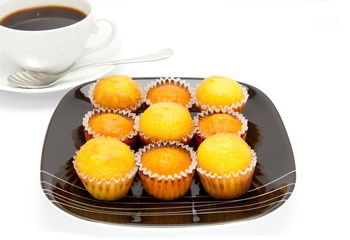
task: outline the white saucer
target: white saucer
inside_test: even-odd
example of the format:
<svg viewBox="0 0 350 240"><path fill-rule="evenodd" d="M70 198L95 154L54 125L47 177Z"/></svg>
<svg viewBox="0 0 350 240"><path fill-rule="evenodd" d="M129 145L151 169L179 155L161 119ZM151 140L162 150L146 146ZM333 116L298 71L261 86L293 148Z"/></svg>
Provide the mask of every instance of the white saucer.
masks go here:
<svg viewBox="0 0 350 240"><path fill-rule="evenodd" d="M13 87L8 83L7 78L10 74L21 69L9 59L6 56L0 49L0 90L23 93L35 94L44 93L48 93L57 92L65 90L70 89L83 83L97 79L111 71L116 67L114 66L103 66L91 68L84 69L74 72L70 73L62 78L58 83L50 87L41 89L28 89ZM100 51L87 56L83 59L79 59L74 65L75 66L83 65L91 63L109 61L114 59L118 59L120 43L119 39L115 38L107 47ZM88 43L94 46L94 39Z"/></svg>

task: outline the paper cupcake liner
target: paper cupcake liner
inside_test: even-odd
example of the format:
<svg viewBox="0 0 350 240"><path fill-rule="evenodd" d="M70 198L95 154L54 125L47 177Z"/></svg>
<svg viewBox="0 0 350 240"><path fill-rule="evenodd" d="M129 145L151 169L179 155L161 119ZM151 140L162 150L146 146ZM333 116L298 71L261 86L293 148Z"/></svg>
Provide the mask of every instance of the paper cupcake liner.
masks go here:
<svg viewBox="0 0 350 240"><path fill-rule="evenodd" d="M241 87L243 91L244 96L242 100L239 103L233 104L229 106L212 106L205 104L200 103L195 94L195 104L199 112L205 110L229 110L231 109L237 112L241 113L243 110L249 97L248 91L247 87L244 86L240 84Z"/></svg>
<svg viewBox="0 0 350 240"><path fill-rule="evenodd" d="M158 87L162 85L171 84L179 86L185 89L189 92L190 96L190 99L188 103L185 107L188 109L190 109L194 103L194 94L195 96L194 90L191 86L190 88L190 84L184 80L182 80L179 78L168 77L166 78L161 78L154 81L147 85L144 89L144 102L147 106L151 106L152 105L151 101L146 97L148 97L148 93L154 88Z"/></svg>
<svg viewBox="0 0 350 240"><path fill-rule="evenodd" d="M140 123L140 115L138 115L137 117L136 115L135 122L136 130L139 134L140 138L142 141L143 145L146 145L151 143L164 142L168 140L160 139L155 139L145 135L141 130ZM193 127L193 129L191 133L185 137L175 140L170 140L173 141L179 142L185 144L189 144L195 134L195 127Z"/></svg>
<svg viewBox="0 0 350 240"><path fill-rule="evenodd" d="M199 112L194 118L195 133L195 137L197 145L198 145L208 137L200 131L199 126L199 120L210 116L216 114L227 114L239 120L242 124L242 128L237 134L245 141L248 129L248 121L244 116L244 115L238 112L236 112L232 109L210 109L208 110Z"/></svg>
<svg viewBox="0 0 350 240"><path fill-rule="evenodd" d="M186 194L190 187L194 176L197 163L197 157L195 152L192 148L188 146L178 142L173 141L171 142L159 142L154 144L150 144L140 149L135 155L136 164L139 168L139 174L142 185L146 192L158 199L167 200L171 200L176 199ZM152 149L159 148L162 147L168 147L172 148L179 149L188 153L191 158L191 162L188 168L184 171L170 175L166 176L157 174L150 171L144 167L141 160L143 154Z"/></svg>
<svg viewBox="0 0 350 240"><path fill-rule="evenodd" d="M95 198L101 200L111 201L121 199L127 194L130 189L138 169L136 165L131 169L129 173L125 174L125 176L117 179L113 178L108 180L104 178L103 179L99 179L95 177L92 177L86 174L79 171L77 165L76 158L75 154L73 162L73 166L83 184L88 192ZM78 154L78 151L75 153Z"/></svg>
<svg viewBox="0 0 350 240"><path fill-rule="evenodd" d="M251 184L257 160L256 154L254 150L251 150L252 154L252 159L248 167L243 171L240 170L236 173L231 172L230 174L219 175L216 173L209 172L199 166L197 167L197 171L199 175L202 184L206 192L211 196L218 199L228 199L238 197L246 193L249 188Z"/></svg>
<svg viewBox="0 0 350 240"><path fill-rule="evenodd" d="M88 111L84 116L82 124L84 128L84 132L86 141L90 140L90 139L102 136L105 137L111 137L96 132L92 130L92 129L89 125L89 121L92 117L100 115L109 113L118 114L127 118L133 121L134 123L133 129L131 133L128 135L118 139L130 146L132 146L135 144L137 135L138 133L136 129L135 121L136 115L135 113L132 113L126 110L110 109L104 108L100 108L98 109L93 109L92 111Z"/></svg>
<svg viewBox="0 0 350 240"><path fill-rule="evenodd" d="M143 103L144 97L144 92L142 88L141 89L141 97L140 99L135 106L132 106L128 108L124 109L113 108L113 109L120 110L131 111L129 112L137 113ZM98 82L94 82L96 83L92 84L89 90L88 95L93 108L95 109L106 108L98 104L97 104L93 97L94 88Z"/></svg>

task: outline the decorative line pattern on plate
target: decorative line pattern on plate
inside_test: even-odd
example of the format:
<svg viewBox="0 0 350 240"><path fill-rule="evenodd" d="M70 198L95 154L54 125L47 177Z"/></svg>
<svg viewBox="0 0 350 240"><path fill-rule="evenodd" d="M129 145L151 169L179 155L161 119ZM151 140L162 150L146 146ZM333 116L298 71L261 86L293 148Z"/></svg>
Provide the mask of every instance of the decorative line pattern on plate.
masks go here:
<svg viewBox="0 0 350 240"><path fill-rule="evenodd" d="M205 204L203 205L197 205L197 207L201 207L221 204L234 203L250 200L270 194L283 189L290 186L295 185L295 183L290 183L278 188L277 188L259 195L242 199L225 200L219 201L220 200L206 201L196 201L196 204ZM62 198L76 202L83 205L88 205L92 207L101 208L107 208L107 207L102 207L94 205L87 204L68 198L63 195L56 193L49 189L43 189L43 190L46 195L50 195L56 198L62 197ZM85 200L94 201L98 201L100 200L89 198L87 198L67 191L63 189L59 189L62 191ZM182 202L163 202L163 204L176 204L193 203L193 201L187 202ZM131 205L135 204L139 204L141 203L135 202L114 202L115 203L119 205L120 204L126 204ZM43 182L51 186L55 187L55 186L47 182ZM287 192L281 195L286 195L291 193L292 192ZM155 204L153 203L141 202L143 203L142 204ZM139 197L135 199L143 199L146 197ZM112 207L108 207L108 210L109 209L115 209ZM145 208L146 210L153 209L151 208ZM178 208L183 208L183 206L179 206ZM143 210L142 208L138 208L139 210ZM161 209L159 208L153 208L154 209ZM127 208L121 208L125 210ZM113 202L109 202L109 203L113 203ZM178 207L174 207L172 208L176 208ZM204 196L207 197L209 196ZM114 208L117 209L119 208Z"/></svg>
<svg viewBox="0 0 350 240"><path fill-rule="evenodd" d="M260 186L253 189L248 190L247 193L256 191L257 190L265 187L280 180L289 175L296 172L296 169L285 174L280 177L265 184ZM86 191L86 189L77 185L73 184L58 177L46 171L42 170L41 169L41 173L43 173L49 175L54 178L56 178L56 179L72 186L80 189L84 191ZM45 181L40 181L43 183L45 183L50 185L53 187L57 187ZM193 196L191 197L189 196L183 196L183 198L193 198ZM98 199L93 199L93 200L101 202L105 202L106 201L96 200ZM195 197L201 197L199 196L194 196ZM131 196L127 196L125 197L129 197ZM295 184L294 182L293 184ZM207 197L206 195L205 197ZM150 198L152 198L151 196Z"/></svg>
<svg viewBox="0 0 350 240"><path fill-rule="evenodd" d="M71 201L73 205L69 206L71 207L75 206L74 203L78 204L76 205L81 205L81 207L87 206L84 210L95 209L93 208L99 209L97 208L113 210L114 211L106 211L102 213L106 213L115 214L117 209L118 210L129 210L131 211L136 209L132 208L124 208L108 207L98 206L87 204L77 201L71 199L62 195L56 193L50 190L45 189L45 194L53 196L55 199L60 200L64 200ZM276 199L278 199L286 195L291 194L291 192L287 192L282 194L281 194L267 200L262 201L258 203L241 205L237 206L233 206L233 208L240 208L250 206L267 202ZM205 207L216 205L232 203L231 201L223 201L223 202L201 205L197 205L195 206L196 208ZM138 210L157 210L168 209L167 205L164 207L142 208L138 208ZM265 195L269 194L282 189L283 188L285 188L285 186L270 192L267 192ZM184 208L183 206L179 206L177 207L171 207L171 209ZM55 202L61 204L63 204L63 202L59 201L51 200L51 202ZM274 202L275 203L286 200L284 199ZM295 183L291 184L286 185L286 186L293 185ZM242 199L241 201L248 200L246 199ZM196 202L196 204L202 203L200 202ZM264 205L259 206L264 208ZM241 209L242 212L245 209ZM89 207L94 207L92 208L87 208ZM182 213L184 212L179 211Z"/></svg>
<svg viewBox="0 0 350 240"><path fill-rule="evenodd" d="M46 181L42 181L42 183L50 186L53 190L46 188L43 189L45 194L52 197L51 202L81 211L85 211L95 213L117 215L126 215L128 216L135 213L135 204L140 205L137 209L139 216L179 215L207 214L210 213L228 213L249 211L267 207L267 208L286 201L285 196L290 195L291 191L282 192L284 190L296 183L283 184L282 186L260 194L240 199L220 200L203 201L198 197L192 197L192 201L170 202L167 201L160 203L164 206L158 206L159 203L155 202L146 202L146 200L153 197L128 197L137 200L137 202L108 202L108 206L104 206L94 205L95 202L106 203L105 201L85 197L68 191L62 188L56 186ZM295 172L294 170L257 188L249 190L248 192L253 192L267 186L280 180ZM46 174L60 181L85 191L86 190L76 185L66 181L52 174L42 170L42 173ZM250 203L251 200L267 197L266 199ZM57 189L65 194L70 194L69 197L53 191L57 190ZM228 206L228 204L235 204L237 205ZM274 195L271 197L267 196L269 195ZM152 204L152 208L148 206ZM149 212L150 211L158 211L156 212ZM277 195L272 194L277 193Z"/></svg>
<svg viewBox="0 0 350 240"><path fill-rule="evenodd" d="M282 200L277 201L256 207L248 208L233 210L227 210L227 208L222 208L225 210L221 211L212 211L215 210L220 210L220 208L216 208L210 211L196 211L196 214L200 214L219 213L225 213L242 212L254 210L267 207L273 206L279 203L287 201L286 199L282 199ZM128 216L134 213L136 211L125 212L107 211L97 210L72 205L57 201L52 201L50 202L61 204L68 207L77 209L78 210L88 211L88 212L105 214L116 215L123 215ZM141 213L139 209L138 212L141 217L142 216L149 216L178 215L193 215L193 210L191 205L191 210L185 211L168 212L154 213ZM126 211L130 211L127 208ZM291 192L288 193L291 194Z"/></svg>

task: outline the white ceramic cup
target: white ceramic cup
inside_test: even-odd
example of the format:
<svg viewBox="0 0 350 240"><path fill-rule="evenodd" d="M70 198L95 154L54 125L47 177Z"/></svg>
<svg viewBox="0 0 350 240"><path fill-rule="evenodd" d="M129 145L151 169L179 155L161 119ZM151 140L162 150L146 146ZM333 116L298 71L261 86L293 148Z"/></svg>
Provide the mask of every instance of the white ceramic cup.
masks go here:
<svg viewBox="0 0 350 240"><path fill-rule="evenodd" d="M0 46L12 61L24 69L52 73L62 72L71 66L76 60L106 47L115 37L116 29L114 23L106 19L95 19L91 4L86 0L33 0L29 1L19 0L2 0L0 3L0 20L12 13L23 9L42 6L63 6L77 9L85 13L87 17L80 21L71 25L65 27L47 30L37 30L33 31L12 29L0 25ZM97 46L86 48L87 43L89 38L92 33L98 34L99 22L107 22L110 26L111 30L108 36L100 36L106 39Z"/></svg>

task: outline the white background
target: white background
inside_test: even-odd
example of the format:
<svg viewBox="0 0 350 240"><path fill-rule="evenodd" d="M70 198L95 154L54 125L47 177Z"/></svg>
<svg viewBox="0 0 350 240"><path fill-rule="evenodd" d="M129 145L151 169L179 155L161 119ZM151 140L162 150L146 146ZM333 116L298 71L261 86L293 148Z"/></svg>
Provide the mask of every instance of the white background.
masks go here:
<svg viewBox="0 0 350 240"><path fill-rule="evenodd" d="M165 48L172 48L176 54L165 61L117 66L110 74L124 74L133 77L161 76L204 77L215 75L227 76L259 88L273 101L283 120L293 148L297 170L297 184L289 200L277 210L261 218L244 222L202 227L180 228L164 228L130 227L98 224L78 219L58 209L49 202L41 190L39 173L42 147L48 124L55 108L67 91L37 95L0 91L0 113L1 195L0 199L1 235L11 239L30 238L79 239L130 238L221 239L232 238L287 239L327 237L348 237L348 217L350 213L348 195L349 151L349 101L348 97L350 28L349 13L350 8L342 2L321 0L235 0L224 0L204 1L190 0L162 1L92 0L98 14L117 22L120 41L120 49L116 57L129 57Z"/></svg>

